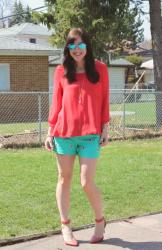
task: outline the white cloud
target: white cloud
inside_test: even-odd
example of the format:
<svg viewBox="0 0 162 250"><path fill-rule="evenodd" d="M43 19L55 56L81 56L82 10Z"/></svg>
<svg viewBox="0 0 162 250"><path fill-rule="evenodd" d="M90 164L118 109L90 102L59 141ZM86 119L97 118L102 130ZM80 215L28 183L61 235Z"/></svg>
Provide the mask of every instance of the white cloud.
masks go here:
<svg viewBox="0 0 162 250"><path fill-rule="evenodd" d="M44 0L21 0L21 1L24 5L28 5L30 6L28 7L35 8L39 7L44 6Z"/></svg>

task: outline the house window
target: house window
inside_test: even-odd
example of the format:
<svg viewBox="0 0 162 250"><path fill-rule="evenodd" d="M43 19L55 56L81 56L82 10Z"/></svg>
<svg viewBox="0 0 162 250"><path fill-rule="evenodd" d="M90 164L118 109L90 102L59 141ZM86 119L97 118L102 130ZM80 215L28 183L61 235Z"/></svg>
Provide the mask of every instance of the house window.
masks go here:
<svg viewBox="0 0 162 250"><path fill-rule="evenodd" d="M8 64L0 64L0 91L9 91L10 89L10 65Z"/></svg>
<svg viewBox="0 0 162 250"><path fill-rule="evenodd" d="M29 39L30 43L36 43L36 39L35 38L31 38Z"/></svg>

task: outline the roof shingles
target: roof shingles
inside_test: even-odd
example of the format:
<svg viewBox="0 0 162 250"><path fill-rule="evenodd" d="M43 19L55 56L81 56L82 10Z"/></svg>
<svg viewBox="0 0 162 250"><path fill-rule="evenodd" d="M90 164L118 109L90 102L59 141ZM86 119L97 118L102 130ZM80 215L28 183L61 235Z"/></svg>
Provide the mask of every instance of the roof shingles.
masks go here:
<svg viewBox="0 0 162 250"><path fill-rule="evenodd" d="M11 27L7 28L0 29L0 35L8 36L12 36L23 35L37 35L48 36L52 35L52 31L48 30L47 27L31 23L20 23L22 24L17 24Z"/></svg>

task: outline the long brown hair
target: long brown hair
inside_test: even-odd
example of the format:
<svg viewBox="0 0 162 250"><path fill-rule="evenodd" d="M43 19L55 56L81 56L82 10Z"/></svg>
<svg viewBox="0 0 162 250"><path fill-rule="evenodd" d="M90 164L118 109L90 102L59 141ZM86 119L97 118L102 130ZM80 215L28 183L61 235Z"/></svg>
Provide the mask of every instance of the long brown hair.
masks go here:
<svg viewBox="0 0 162 250"><path fill-rule="evenodd" d="M65 47L64 48L64 56L63 65L65 69L65 76L68 80L69 83L73 83L76 79L75 80L76 70L75 60L71 57L68 46L70 43L74 43L75 39L76 36L79 35L84 43L86 44L87 51L85 57L85 70L88 80L94 84L98 82L99 78L99 74L96 69L95 66L95 61L93 55L92 49L88 33L81 28L72 28L68 34Z"/></svg>

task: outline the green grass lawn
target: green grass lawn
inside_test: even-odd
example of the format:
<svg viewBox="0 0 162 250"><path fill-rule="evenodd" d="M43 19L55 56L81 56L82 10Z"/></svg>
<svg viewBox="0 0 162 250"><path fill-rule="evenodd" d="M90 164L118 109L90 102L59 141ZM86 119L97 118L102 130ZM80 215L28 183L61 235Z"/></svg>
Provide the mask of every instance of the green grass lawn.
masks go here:
<svg viewBox="0 0 162 250"><path fill-rule="evenodd" d="M139 102L135 103L125 103L125 108L123 104L112 104L111 107L111 111L121 111L125 110L127 113L127 111L134 112L134 114L130 115L125 115L125 126L132 127L144 128L147 127L154 127L156 122L156 106L155 102ZM121 122L118 120L122 117L117 117L117 121L115 122Z"/></svg>
<svg viewBox="0 0 162 250"><path fill-rule="evenodd" d="M59 215L57 209L55 198L55 190L57 179L57 171L55 158L51 152L48 152L43 149L33 149L13 150L9 149L7 150L0 150L0 174L1 178L0 187L0 237L4 238L30 234L38 232L44 232L59 229ZM121 141L112 142L106 147L102 149L101 155L97 170L96 181L102 192L103 196L106 219L110 220L148 213L162 210L162 197L161 193L162 187L162 138L153 140ZM79 178L79 168L78 161L76 161L73 178L71 198L71 212L70 216L74 226L78 226L89 223L93 223L93 214L90 208L85 195L81 188Z"/></svg>
<svg viewBox="0 0 162 250"><path fill-rule="evenodd" d="M134 111L135 113L134 117L130 119L130 117L126 117L126 125L131 125L136 127L137 125L143 127L147 126L151 126L155 125L156 119L156 109L155 102L146 103L142 103L140 102L133 105L132 105L128 103L125 106L125 110Z"/></svg>
<svg viewBox="0 0 162 250"><path fill-rule="evenodd" d="M28 131L33 132L38 132L39 130L39 123L37 122L31 122L27 123L20 122L16 123L12 123L0 124L0 135L16 134L28 132ZM41 129L43 130L47 130L48 128L48 123L46 122L41 122Z"/></svg>

